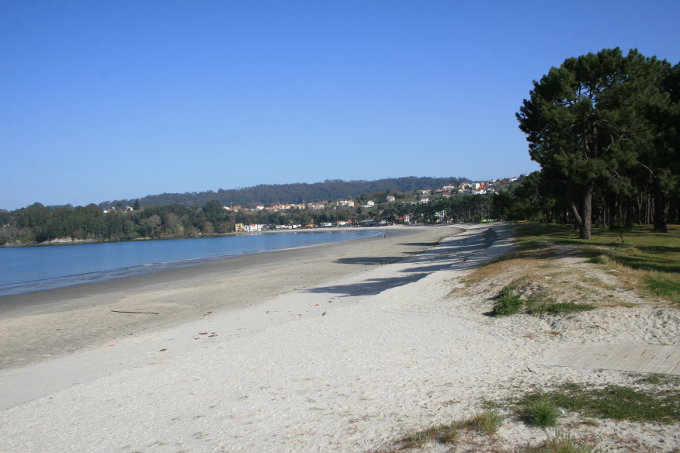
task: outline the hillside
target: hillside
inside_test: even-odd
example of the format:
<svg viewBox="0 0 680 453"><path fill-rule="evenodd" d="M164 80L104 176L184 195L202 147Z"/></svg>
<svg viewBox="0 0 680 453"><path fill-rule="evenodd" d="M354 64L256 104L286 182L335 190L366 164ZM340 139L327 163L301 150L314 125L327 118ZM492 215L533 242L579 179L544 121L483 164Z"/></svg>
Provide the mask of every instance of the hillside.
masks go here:
<svg viewBox="0 0 680 453"><path fill-rule="evenodd" d="M471 180L461 177L402 177L375 180L371 181L356 180L352 181L336 180L328 180L317 183L302 183L271 185L260 185L252 187L233 189L220 189L216 191L211 191L184 193L166 193L155 195L149 195L139 199L141 207L175 204L190 206L196 203L202 205L211 200L218 200L224 205L234 204L277 203L299 203L324 200L352 199L364 194L378 192L404 192L441 187L448 184L458 184ZM99 203L103 207L117 205L132 205L135 200L115 200Z"/></svg>

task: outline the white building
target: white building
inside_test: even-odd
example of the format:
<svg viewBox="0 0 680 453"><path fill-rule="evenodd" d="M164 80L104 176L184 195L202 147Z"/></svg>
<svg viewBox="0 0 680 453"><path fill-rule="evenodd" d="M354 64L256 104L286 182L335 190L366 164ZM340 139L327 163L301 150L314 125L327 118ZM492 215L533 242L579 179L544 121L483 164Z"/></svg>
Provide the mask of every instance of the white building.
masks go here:
<svg viewBox="0 0 680 453"><path fill-rule="evenodd" d="M247 225L244 225L244 231L247 232L258 232L263 230L265 226L264 224L251 224Z"/></svg>

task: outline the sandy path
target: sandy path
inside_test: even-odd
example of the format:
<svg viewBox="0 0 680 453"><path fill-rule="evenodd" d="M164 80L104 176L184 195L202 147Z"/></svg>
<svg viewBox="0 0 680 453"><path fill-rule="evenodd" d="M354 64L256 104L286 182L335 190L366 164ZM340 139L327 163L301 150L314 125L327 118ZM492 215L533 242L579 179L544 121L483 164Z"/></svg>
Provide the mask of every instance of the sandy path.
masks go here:
<svg viewBox="0 0 680 453"><path fill-rule="evenodd" d="M377 265L404 259L429 248L447 233L437 227L393 227L385 229L389 236L354 241L230 258L220 262L152 274L24 295L0 297L0 369L6 369L68 354L86 347L108 344L115 340L201 317L207 313L253 305L288 292L367 270ZM114 313L110 310L154 312L159 315Z"/></svg>

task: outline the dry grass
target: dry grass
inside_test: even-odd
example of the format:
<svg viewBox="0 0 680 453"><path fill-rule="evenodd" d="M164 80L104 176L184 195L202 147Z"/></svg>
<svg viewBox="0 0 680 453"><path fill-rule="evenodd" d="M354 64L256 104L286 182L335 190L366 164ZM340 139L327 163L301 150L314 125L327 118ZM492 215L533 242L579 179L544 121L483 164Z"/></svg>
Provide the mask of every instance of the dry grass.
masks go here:
<svg viewBox="0 0 680 453"><path fill-rule="evenodd" d="M639 307L680 308L678 285L680 278L680 228L673 228L670 234L662 235L641 231L624 234L625 244L607 232L597 232L594 241L579 241L570 230L561 227L529 225L521 234L514 251L472 271L456 283L464 283L453 291L458 299L462 295L482 311L500 299L505 288L505 296L521 298L521 312L543 318L502 319L482 318L524 338L548 339L555 342L580 328L601 329L599 319L609 316L603 311L594 315L559 312L560 317L542 308L555 305L568 308L590 305L602 310L618 307L632 308ZM612 421L625 420L629 423L654 423L660 426L678 422L678 380L664 376L650 375L638 379L631 387L615 386L580 388L566 386L538 395L544 404L511 416L508 407L494 405L492 409L501 411L509 417L497 433L498 425L487 415L480 414L466 421L437 426L402 438L392 450L429 451L433 443L438 443L437 451L516 451L553 453L588 452L597 446L616 447L617 451L647 451L648 446L638 439L613 433L602 434L603 418ZM563 408L572 420L563 419L558 426L575 431L578 437L552 435L510 448L503 437L517 429L526 429L521 420L541 426L554 424L555 407ZM625 310L616 310L616 316L627 316ZM541 431L546 428L528 428Z"/></svg>
<svg viewBox="0 0 680 453"><path fill-rule="evenodd" d="M565 228L532 225L520 227L519 238L516 242L516 250L474 270L462 280L464 287L454 291L459 295L485 295L488 301L497 295L493 293L495 287L513 286L516 295L525 300L531 299L548 303L575 305L589 305L599 308L622 307L635 307L642 303L669 306L668 301L680 300L674 263L675 258L680 259L680 253L675 253L676 247L657 245L660 239L641 233L626 239L630 242L637 241L640 245L613 243L609 235L603 233L594 241L586 242L573 239L571 231ZM680 240L680 230L674 231L669 240ZM669 304L679 308L680 304Z"/></svg>
<svg viewBox="0 0 680 453"><path fill-rule="evenodd" d="M550 439L535 447L530 448L525 452L530 453L591 453L593 450L587 445L573 437L559 432L555 437Z"/></svg>
<svg viewBox="0 0 680 453"><path fill-rule="evenodd" d="M479 447L495 443L495 435L503 422L503 417L494 409L486 409L468 420L433 426L424 430L406 435L395 442L394 446L389 451L400 451L418 449L429 443L437 443L454 447L462 438L467 446Z"/></svg>

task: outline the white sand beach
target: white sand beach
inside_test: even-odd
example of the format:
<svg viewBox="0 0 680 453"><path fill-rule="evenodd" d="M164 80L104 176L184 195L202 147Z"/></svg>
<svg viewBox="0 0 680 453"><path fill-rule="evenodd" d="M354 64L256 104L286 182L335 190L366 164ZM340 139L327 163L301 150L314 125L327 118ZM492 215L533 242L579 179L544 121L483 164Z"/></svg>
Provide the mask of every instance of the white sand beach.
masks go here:
<svg viewBox="0 0 680 453"><path fill-rule="evenodd" d="M653 340L641 333L651 321L642 308L598 317L599 329L574 329L564 337L524 335L527 324L544 332L546 320L524 317L499 320L484 316L489 301L457 291L461 278L473 268L511 249L511 227L495 225L495 241L490 239L485 224L423 228L413 235L367 241L364 254L359 243L319 247L319 253L300 255L300 272L308 276L272 293L270 284L289 277L273 264L258 274L243 274L243 283L270 288L268 294L252 289L252 300L247 300L247 290L235 283L232 289L239 302L227 307L211 302L230 292L230 283L220 280L219 269L193 277L189 286L166 282L159 275L119 293L110 289L96 305L102 314L113 308L145 310L188 296L206 302L194 311L186 309L160 323L142 328L137 315L129 314L130 325L112 327L110 338L94 329L86 342L55 350L41 357L37 338L29 350L13 349L16 356L33 351L31 360L8 359L0 377L0 451L49 452L327 452L389 451L400 436L434 425L472 417L486 401L510 397L526 386L545 386L568 379L577 382L606 383L629 382L626 372L551 365L545 361L564 344L623 342L680 344L677 313L663 312ZM603 451L625 451L632 438L649 451L669 451L680 446L680 428L677 424L652 427L629 423L604 422L589 428ZM69 317L94 320L98 315L81 301L66 310L13 309L1 324L0 339L15 349L11 329L26 328L34 322L44 329L51 317L67 325ZM511 451L544 440L547 432L510 421L502 425L494 451ZM605 334L608 322L627 327L619 336ZM427 444L422 451L449 451L445 445ZM45 332L40 341L51 342L51 334ZM122 334L128 326L132 335Z"/></svg>

